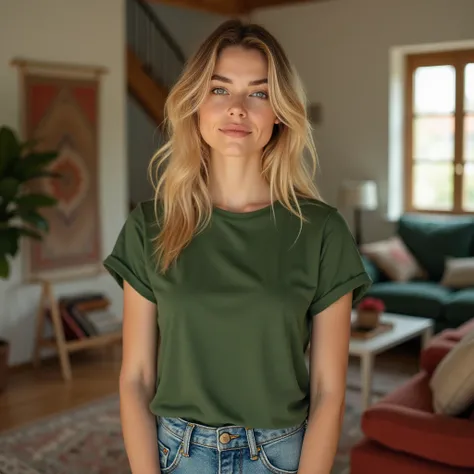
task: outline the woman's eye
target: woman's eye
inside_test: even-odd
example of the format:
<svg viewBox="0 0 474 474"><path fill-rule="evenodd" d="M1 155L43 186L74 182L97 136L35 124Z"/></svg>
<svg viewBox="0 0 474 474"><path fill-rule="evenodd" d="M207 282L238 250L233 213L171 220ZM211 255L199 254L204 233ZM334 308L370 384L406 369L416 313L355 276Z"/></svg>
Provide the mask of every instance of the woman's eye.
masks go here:
<svg viewBox="0 0 474 474"><path fill-rule="evenodd" d="M212 93L213 93L217 95L222 95L228 92L225 89L221 88L214 88L213 90L212 88Z"/></svg>
<svg viewBox="0 0 474 474"><path fill-rule="evenodd" d="M252 94L252 95L262 99L268 99L268 95L267 93L262 91L259 91Z"/></svg>
<svg viewBox="0 0 474 474"><path fill-rule="evenodd" d="M211 92L216 95L227 95L228 93L226 89L219 87L211 89ZM261 99L268 99L268 95L266 92L262 91L258 91L251 94L252 97L257 97Z"/></svg>

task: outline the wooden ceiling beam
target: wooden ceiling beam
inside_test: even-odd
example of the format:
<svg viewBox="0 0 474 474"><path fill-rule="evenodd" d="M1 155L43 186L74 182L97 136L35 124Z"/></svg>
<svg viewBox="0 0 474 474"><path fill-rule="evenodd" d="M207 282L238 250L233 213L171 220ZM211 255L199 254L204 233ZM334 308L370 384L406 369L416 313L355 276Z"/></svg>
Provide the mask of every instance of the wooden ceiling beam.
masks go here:
<svg viewBox="0 0 474 474"><path fill-rule="evenodd" d="M148 0L152 3L159 3L168 4L174 6L183 7L202 11L231 16L237 16L246 13L241 0Z"/></svg>
<svg viewBox="0 0 474 474"><path fill-rule="evenodd" d="M319 3L325 1L330 1L328 0L240 0L243 9L247 12L251 12L257 9L273 7L283 5L290 5L306 3L312 2L314 3L318 2Z"/></svg>
<svg viewBox="0 0 474 474"><path fill-rule="evenodd" d="M279 6L280 5L298 4L311 2L320 3L332 0L147 0L152 3L161 3L203 11L230 16L237 16L246 15L257 9Z"/></svg>

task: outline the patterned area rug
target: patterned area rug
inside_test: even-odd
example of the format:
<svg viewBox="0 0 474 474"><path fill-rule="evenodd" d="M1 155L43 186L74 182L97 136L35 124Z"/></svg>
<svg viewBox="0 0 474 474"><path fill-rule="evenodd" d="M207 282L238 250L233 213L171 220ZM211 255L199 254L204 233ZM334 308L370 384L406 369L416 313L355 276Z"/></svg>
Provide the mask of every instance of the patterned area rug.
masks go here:
<svg viewBox="0 0 474 474"><path fill-rule="evenodd" d="M124 448L119 416L119 403L118 396L112 396L79 408L52 416L13 430L0 433L0 474L130 474Z"/></svg>
<svg viewBox="0 0 474 474"><path fill-rule="evenodd" d="M58 414L11 431L0 433L0 474L130 474L128 463L124 448L120 424L118 395L115 395L67 412ZM349 366L347 400L342 433L332 474L350 474L349 463L350 449L360 437L360 394L358 385L360 380L358 361L351 360ZM380 362L376 367L374 378L375 399L407 379L416 369L412 362L407 365L401 364L400 358L397 364Z"/></svg>

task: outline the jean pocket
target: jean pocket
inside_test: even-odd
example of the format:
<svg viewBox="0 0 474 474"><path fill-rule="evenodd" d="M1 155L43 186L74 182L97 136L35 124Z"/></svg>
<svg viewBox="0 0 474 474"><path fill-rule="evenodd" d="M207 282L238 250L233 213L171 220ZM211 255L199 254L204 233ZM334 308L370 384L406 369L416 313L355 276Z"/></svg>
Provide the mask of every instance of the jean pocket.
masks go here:
<svg viewBox="0 0 474 474"><path fill-rule="evenodd" d="M181 452L182 448L182 440L178 437L159 424L158 429L158 443L160 467L162 474L168 474L174 471L178 466L182 456Z"/></svg>
<svg viewBox="0 0 474 474"><path fill-rule="evenodd" d="M158 441L159 452L160 460L160 464L161 468L163 468L167 466L169 457L169 450L159 439Z"/></svg>
<svg viewBox="0 0 474 474"><path fill-rule="evenodd" d="M276 440L265 443L260 446L260 458L262 463L268 471L274 474L297 474L301 452L306 427L302 427L288 435Z"/></svg>

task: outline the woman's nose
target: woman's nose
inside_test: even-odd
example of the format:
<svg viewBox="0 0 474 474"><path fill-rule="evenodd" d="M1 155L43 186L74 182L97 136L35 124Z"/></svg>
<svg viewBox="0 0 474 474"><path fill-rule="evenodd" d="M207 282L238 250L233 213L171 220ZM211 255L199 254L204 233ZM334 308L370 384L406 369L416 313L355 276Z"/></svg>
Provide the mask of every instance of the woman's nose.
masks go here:
<svg viewBox="0 0 474 474"><path fill-rule="evenodd" d="M229 115L232 116L244 117L248 114L247 113L243 104L242 100L238 99L235 99L229 108Z"/></svg>

